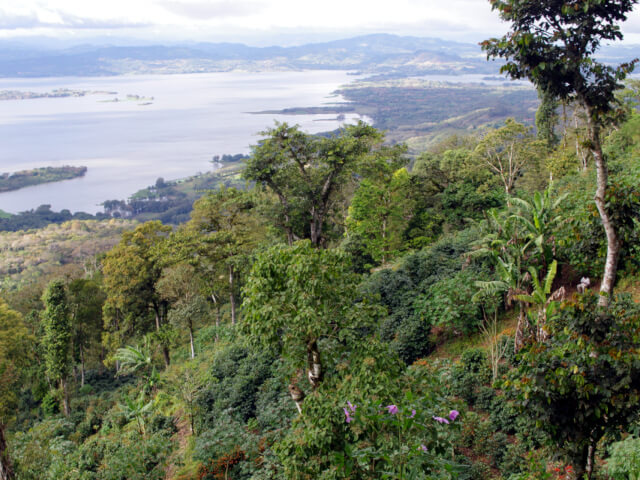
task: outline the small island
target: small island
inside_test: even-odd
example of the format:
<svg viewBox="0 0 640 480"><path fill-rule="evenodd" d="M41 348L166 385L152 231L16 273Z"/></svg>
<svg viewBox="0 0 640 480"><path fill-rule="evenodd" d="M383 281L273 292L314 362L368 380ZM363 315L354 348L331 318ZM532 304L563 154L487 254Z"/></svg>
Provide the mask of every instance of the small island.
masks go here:
<svg viewBox="0 0 640 480"><path fill-rule="evenodd" d="M0 192L5 192L15 190L29 186L71 179L84 176L87 170L85 166L78 167L68 166L60 167L44 167L21 171L13 173L4 173L0 175Z"/></svg>

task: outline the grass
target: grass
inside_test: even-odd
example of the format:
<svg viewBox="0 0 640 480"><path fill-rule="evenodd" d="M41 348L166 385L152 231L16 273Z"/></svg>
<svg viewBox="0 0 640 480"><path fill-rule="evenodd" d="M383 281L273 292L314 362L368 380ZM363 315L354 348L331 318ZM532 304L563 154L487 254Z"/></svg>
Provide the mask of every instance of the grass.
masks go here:
<svg viewBox="0 0 640 480"><path fill-rule="evenodd" d="M454 360L458 358L467 350L473 348L489 349L488 339L481 331L472 335L457 338L439 345L433 353L429 357L435 359L447 359ZM503 335L513 335L516 329L518 312L516 308L513 309L503 314L498 322L498 336Z"/></svg>

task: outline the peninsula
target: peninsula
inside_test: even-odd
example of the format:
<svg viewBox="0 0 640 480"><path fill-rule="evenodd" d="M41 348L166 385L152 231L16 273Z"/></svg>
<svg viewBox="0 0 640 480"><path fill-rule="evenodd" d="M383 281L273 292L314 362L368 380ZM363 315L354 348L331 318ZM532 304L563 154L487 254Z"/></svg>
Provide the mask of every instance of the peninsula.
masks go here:
<svg viewBox="0 0 640 480"><path fill-rule="evenodd" d="M15 190L29 186L71 179L84 176L87 170L85 166L78 167L68 166L60 167L44 167L21 171L13 173L4 173L0 175L0 193Z"/></svg>

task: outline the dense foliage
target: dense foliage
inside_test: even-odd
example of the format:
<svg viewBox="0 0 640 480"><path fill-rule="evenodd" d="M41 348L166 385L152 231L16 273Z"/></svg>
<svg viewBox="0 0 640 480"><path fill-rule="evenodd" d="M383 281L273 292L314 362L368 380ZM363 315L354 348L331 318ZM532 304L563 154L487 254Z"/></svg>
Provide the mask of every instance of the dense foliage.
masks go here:
<svg viewBox="0 0 640 480"><path fill-rule="evenodd" d="M595 168L582 139L589 120L574 103L572 125L562 125L552 89L543 90L537 132L512 118L475 136L452 136L410 159L404 145L385 145L382 132L361 123L330 135L312 136L283 123L265 131L249 157L246 162L244 177L256 183L239 188L226 185L205 192L174 218L182 223L76 220L44 229L0 235L0 266L5 277L0 313L0 479L88 480L333 479L556 479L635 478L640 464L637 454L640 425L640 309L638 302L640 196L638 87L633 83L617 94L624 111L615 128L603 119L598 135L611 170L605 203L619 235L620 278L609 306L599 305L597 277L604 271L608 244L593 197ZM180 186L160 180L144 194L161 202L165 193L182 199ZM131 203L111 202L110 213L126 216Z"/></svg>

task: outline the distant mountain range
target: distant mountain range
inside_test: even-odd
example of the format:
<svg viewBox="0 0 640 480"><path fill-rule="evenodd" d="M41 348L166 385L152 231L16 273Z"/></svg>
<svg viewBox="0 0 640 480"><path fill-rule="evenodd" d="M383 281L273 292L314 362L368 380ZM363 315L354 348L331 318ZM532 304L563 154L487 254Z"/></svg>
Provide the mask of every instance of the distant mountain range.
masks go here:
<svg viewBox="0 0 640 480"><path fill-rule="evenodd" d="M411 37L386 34L375 34L341 40L290 47L253 47L238 43L202 43L166 46L162 45L136 46L81 45L64 49L40 48L0 39L0 77L93 76L105 76L138 73L189 73L229 71L233 70L264 71L313 69L340 69L387 76L406 76L426 74L496 73L499 63L487 62L478 45L470 43L461 43L432 38ZM629 61L640 49L636 46L605 47L603 57L612 62Z"/></svg>
<svg viewBox="0 0 640 480"><path fill-rule="evenodd" d="M58 50L42 49L0 40L0 77L84 76L103 76L133 73L186 73L240 70L259 71L314 69L345 69L378 74L460 73L495 73L495 65L487 64L477 45L447 41L433 38L403 37L384 34L376 34L329 42L290 47L253 47L237 43L202 43L179 46L106 46L84 45Z"/></svg>

